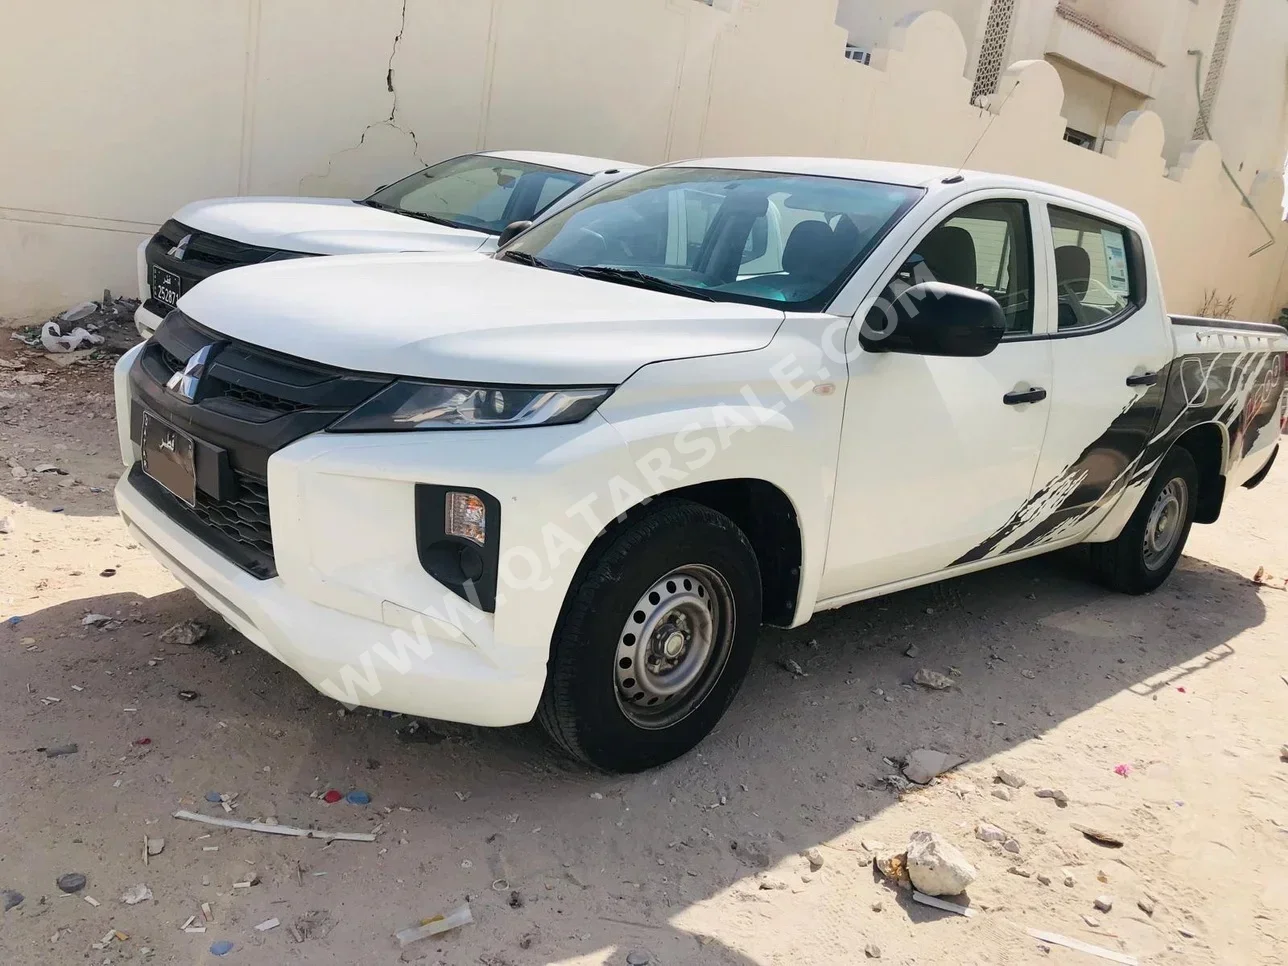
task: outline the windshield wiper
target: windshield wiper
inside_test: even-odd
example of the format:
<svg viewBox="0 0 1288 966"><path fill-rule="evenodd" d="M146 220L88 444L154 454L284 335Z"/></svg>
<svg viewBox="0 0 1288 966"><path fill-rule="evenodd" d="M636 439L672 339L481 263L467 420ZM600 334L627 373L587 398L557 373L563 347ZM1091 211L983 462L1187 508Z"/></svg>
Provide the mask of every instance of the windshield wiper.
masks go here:
<svg viewBox="0 0 1288 966"><path fill-rule="evenodd" d="M498 260L511 261L516 263L540 268L553 269L553 266L531 254L523 251L511 250L506 250L497 255Z"/></svg>
<svg viewBox="0 0 1288 966"><path fill-rule="evenodd" d="M426 214L412 211L393 205L386 204L369 198L359 202L363 205L417 219L453 228L472 227L459 225L447 219Z"/></svg>
<svg viewBox="0 0 1288 966"><path fill-rule="evenodd" d="M713 297L697 290L631 269L602 266L587 266L576 269L576 273L585 277L621 283L696 299L712 302L716 301Z"/></svg>

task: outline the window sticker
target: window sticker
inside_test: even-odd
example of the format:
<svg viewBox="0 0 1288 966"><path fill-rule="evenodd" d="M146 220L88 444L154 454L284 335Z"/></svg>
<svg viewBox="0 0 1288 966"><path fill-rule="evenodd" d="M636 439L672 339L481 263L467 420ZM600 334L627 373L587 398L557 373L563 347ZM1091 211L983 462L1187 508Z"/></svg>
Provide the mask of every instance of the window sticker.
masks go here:
<svg viewBox="0 0 1288 966"><path fill-rule="evenodd" d="M1130 284L1128 264L1123 236L1119 231L1112 229L1102 229L1102 238L1107 261L1108 286L1110 291L1125 298L1130 295Z"/></svg>

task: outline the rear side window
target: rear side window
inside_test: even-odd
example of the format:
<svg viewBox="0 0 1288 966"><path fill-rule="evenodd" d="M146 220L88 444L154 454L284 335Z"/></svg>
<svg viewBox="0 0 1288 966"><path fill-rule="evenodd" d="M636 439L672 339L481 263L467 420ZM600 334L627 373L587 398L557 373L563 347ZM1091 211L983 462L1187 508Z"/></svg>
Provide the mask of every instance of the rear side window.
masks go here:
<svg viewBox="0 0 1288 966"><path fill-rule="evenodd" d="M1096 326L1120 316L1141 304L1144 299L1144 280L1139 258L1139 239L1130 229L1086 214L1056 207L1050 207L1056 269L1058 308L1058 330L1063 331Z"/></svg>

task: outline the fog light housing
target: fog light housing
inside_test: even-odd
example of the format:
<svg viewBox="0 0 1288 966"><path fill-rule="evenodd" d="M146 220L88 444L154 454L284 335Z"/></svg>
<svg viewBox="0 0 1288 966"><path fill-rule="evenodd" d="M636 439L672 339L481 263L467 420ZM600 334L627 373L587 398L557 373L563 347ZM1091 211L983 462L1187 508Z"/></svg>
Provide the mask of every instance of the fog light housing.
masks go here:
<svg viewBox="0 0 1288 966"><path fill-rule="evenodd" d="M487 492L432 484L415 484L415 529L417 552L422 567L428 575L459 596L485 612L495 613L502 510L499 501Z"/></svg>
<svg viewBox="0 0 1288 966"><path fill-rule="evenodd" d="M451 490L445 496L445 534L466 539L481 547L486 544L487 528L487 518L486 507L482 499L476 494Z"/></svg>

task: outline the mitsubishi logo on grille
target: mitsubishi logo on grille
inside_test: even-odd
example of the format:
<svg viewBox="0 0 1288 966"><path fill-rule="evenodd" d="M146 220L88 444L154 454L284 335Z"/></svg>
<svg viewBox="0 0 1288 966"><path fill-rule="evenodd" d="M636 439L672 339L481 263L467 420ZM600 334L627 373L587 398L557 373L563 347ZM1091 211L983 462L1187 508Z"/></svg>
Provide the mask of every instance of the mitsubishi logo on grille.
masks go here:
<svg viewBox="0 0 1288 966"><path fill-rule="evenodd" d="M167 388L189 403L195 402L209 361L217 346L210 343L192 354L182 369L174 373L166 383Z"/></svg>
<svg viewBox="0 0 1288 966"><path fill-rule="evenodd" d="M177 244L170 249L167 254L171 257L177 260L184 260L187 248L191 241L193 236L190 232L184 236Z"/></svg>

